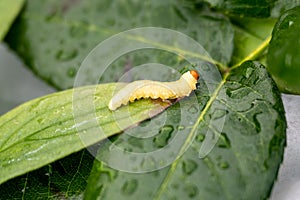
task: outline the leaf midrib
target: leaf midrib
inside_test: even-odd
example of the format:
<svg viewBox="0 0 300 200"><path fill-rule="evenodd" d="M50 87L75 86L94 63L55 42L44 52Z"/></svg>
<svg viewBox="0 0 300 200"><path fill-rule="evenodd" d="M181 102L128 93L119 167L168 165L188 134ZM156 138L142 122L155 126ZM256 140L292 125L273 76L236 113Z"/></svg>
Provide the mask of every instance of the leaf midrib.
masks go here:
<svg viewBox="0 0 300 200"><path fill-rule="evenodd" d="M229 72L224 75L224 77L207 103L205 107L202 111L192 129L187 139L180 149L180 150L175 160L171 165L167 173L167 174L160 185L159 189L158 190L153 199L155 200L159 200L164 190L166 189L171 177L175 170L178 164L180 159L180 154L181 156L183 152L187 147L188 145L193 139L196 135L196 130L201 121L203 120L210 107L218 96L219 92L222 88L225 83L228 76L229 76Z"/></svg>
<svg viewBox="0 0 300 200"><path fill-rule="evenodd" d="M153 199L154 200L159 200L164 191L167 187L168 184L171 179L171 177L175 170L178 164L180 159L179 154L180 156L182 152L195 136L196 132L196 129L200 123L204 118L205 115L208 111L213 102L216 100L219 93L222 88L227 81L228 76L229 77L230 73L233 69L237 68L244 62L248 60L254 59L259 53L266 49L271 38L271 36L270 36L265 40L264 40L262 44L256 49L238 63L229 68L227 68L228 70L224 73L223 78L222 80L209 100L205 107L201 113L192 129L188 138L185 142L180 151L174 162L172 164L167 173Z"/></svg>
<svg viewBox="0 0 300 200"><path fill-rule="evenodd" d="M160 199L161 195L162 195L164 190L166 189L169 182L173 173L178 165L180 158L179 156L182 152L192 140L195 136L197 127L203 119L206 114L213 103L216 99L221 89L226 82L231 70L239 67L244 61L250 60L254 58L262 52L267 47L271 37L270 35L266 40L263 40L262 44L259 46L247 56L239 62L235 64L230 68L215 60L206 58L206 60L215 64L221 69L226 69L225 73L222 80L204 108L193 127L188 137L175 160L170 167L166 175L161 184L159 189L153 199ZM111 35L119 33L117 32L100 27L93 24L84 24L79 22L63 20L63 19L59 17L54 17L57 19L52 21L53 22L64 24L68 26L75 25L86 29L89 31L95 31ZM201 55L175 48L171 46L162 46L165 48L188 55L192 55L205 60L205 58ZM128 37L128 39L145 42L146 43L156 44L159 48L163 45L155 43L152 41L145 40L145 38ZM32 17L31 19L37 19L36 17ZM255 38L262 39L255 36Z"/></svg>
<svg viewBox="0 0 300 200"><path fill-rule="evenodd" d="M207 56L190 51L186 50L183 50L173 46L163 45L154 41L145 39L144 37L136 37L128 35L127 35L126 39L141 42L155 46L155 47L165 49L171 52L175 52L179 55L186 55L201 59L203 60L214 64L218 67L220 71L226 71L228 67L221 62ZM120 31L117 31L89 23L83 23L78 21L66 20L61 17L57 16L56 16L52 18L51 19L48 23L56 23L64 25L70 27L74 26L83 28L84 29L91 32L97 32L101 33L106 34L109 36L114 35L120 33ZM26 16L22 16L26 19L31 20L43 21L43 20L40 16L40 15L32 13L28 14L27 12Z"/></svg>

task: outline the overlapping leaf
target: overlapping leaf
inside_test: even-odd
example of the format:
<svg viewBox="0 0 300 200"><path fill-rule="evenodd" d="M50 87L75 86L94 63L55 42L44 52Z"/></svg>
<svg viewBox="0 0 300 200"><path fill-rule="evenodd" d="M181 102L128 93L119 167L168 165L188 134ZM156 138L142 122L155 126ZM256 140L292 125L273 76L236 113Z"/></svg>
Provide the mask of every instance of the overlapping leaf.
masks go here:
<svg viewBox="0 0 300 200"><path fill-rule="evenodd" d="M239 196L260 199L267 198L275 179L282 156L285 139L285 121L280 96L274 84L262 66L257 63L247 62L241 66L235 64L254 56L247 57L261 47L265 48L272 21L268 21L269 26L260 34L255 31L255 23L251 20L252 25L244 27L242 22L234 33L231 25L225 16L210 11L205 4L198 5L202 10L192 9L181 1L153 1L143 4L136 1L83 1L59 0L43 2L36 0L32 0L27 3L26 8L19 21L11 31L7 41L39 76L61 89L72 87L76 73L83 59L95 45L115 33L140 26L155 26L171 28L185 33L200 42L225 72L223 80L215 84L213 92L208 90L208 83L200 79L200 89L195 93L198 103L197 107L189 103L191 99L186 99L168 109L163 115L146 122L118 137L101 144L99 160L112 161L117 160L111 155L112 149L110 141L114 141L127 152L143 153L163 148L174 140L181 133L187 137L182 146L175 146L180 153L184 152L178 160L178 156L161 154L166 159L161 162L151 158L144 161L140 169L152 169L157 166L160 170L143 174L132 174L114 170L96 160L85 195L86 198L131 199L135 197L144 199L201 198L229 199ZM4 176L4 180L36 168L80 149L78 136L69 134L68 146L64 146L63 137L56 138L56 132L49 129L68 129L72 124L60 124L61 120L68 116L72 119L69 112L70 106L61 111L67 115L52 114L51 97L44 107L36 108L36 113L29 112L24 114L23 118L28 120L25 114L32 115L34 120L19 130L23 132L34 133L44 127L35 123L37 114L42 112L58 123L54 124L44 121L49 127L42 145L52 141L61 142L53 146L44 164L31 163L25 170L12 165L12 175ZM105 82L117 80L127 69L129 62L131 67L144 63L159 62L178 69L184 65L179 56L171 57L166 53L151 51L137 52L132 55L125 56L115 63L108 75L99 80ZM50 173L47 181L49 187L34 186L32 190L27 190L28 198L32 197L33 191L41 189L41 193L49 198L65 198L74 193L78 199L82 190L78 184L82 181L73 176L64 175L60 177L74 183L67 186L73 189L66 190L63 183L59 183L59 179ZM199 149L212 138L219 138L215 147L205 159L199 159ZM166 114L167 120L160 130L149 131L147 124L160 121ZM22 190L26 187L26 183L33 178L30 173L26 178L16 179L22 186ZM270 6L264 0L261 4L263 9L256 9L254 14L261 14L264 9L269 10ZM179 114L183 110L194 116L186 119ZM14 197L24 197L23 193L10 191ZM147 139L137 139L130 136L140 136L140 134L147 135ZM30 140L18 141L15 146L26 144ZM41 144L31 141L36 147L30 148L38 150ZM230 63L235 65L231 72L226 66ZM248 44L243 39L245 34L250 39ZM66 102L63 94L62 99L53 104ZM108 135L122 130L108 130ZM237 14L242 11L228 6ZM143 105L150 105L137 102L136 109ZM52 170L43 170L38 172L46 174ZM9 155L12 159L17 155L13 152ZM106 102L109 98L108 94L100 93L105 96ZM234 57L232 59L233 43L235 47ZM42 135L36 134L36 139L42 139ZM108 114L99 110L98 115ZM13 131L8 128L2 133ZM97 71L99 66L94 66L93 70ZM206 73L213 77L214 73ZM132 157L133 162L139 160ZM235 43L232 42L235 34ZM254 40L254 45L249 47ZM260 188L254 187L259 184Z"/></svg>
<svg viewBox="0 0 300 200"><path fill-rule="evenodd" d="M181 129L175 129L176 123L172 122L173 117L166 121L167 125L175 128L159 134L170 134L169 138L157 135L153 138L142 140L133 137L132 133L119 135L113 144L109 142L99 148L98 162L96 159L89 181L85 195L87 199L172 199L176 198L183 199L193 198L198 199L233 199L240 196L246 199L266 199L269 194L278 170L278 164L282 161L283 149L285 142L285 123L283 107L278 90L263 66L257 63L247 62L230 72L228 76L220 83L220 87L208 100L204 85L197 92L199 103L198 109L203 111L194 121L192 126ZM134 169L141 170L149 165L157 167L157 170L146 173L129 173L124 169L114 170L115 159L119 159L119 163L126 162L136 163L138 156L130 152L144 152L145 159ZM176 146L176 136L186 134L194 139L185 153L166 166L162 168L161 163L165 163L170 159L166 149L173 149L174 153L185 146ZM209 154L204 158L199 157L199 153L206 140L214 140L210 138L218 138L217 143ZM184 112L185 107L177 106L172 108L172 113ZM122 156L115 157L114 148L123 148ZM158 151L159 148L161 153L166 155L160 159L156 159L153 152ZM157 137L161 137L164 142L162 146L156 146ZM132 161L125 158L129 154ZM106 161L107 165L99 161Z"/></svg>
<svg viewBox="0 0 300 200"><path fill-rule="evenodd" d="M24 0L16 0L12 1L8 0L2 0L0 3L0 40L1 42L4 36L5 36L14 20L19 13L24 3Z"/></svg>

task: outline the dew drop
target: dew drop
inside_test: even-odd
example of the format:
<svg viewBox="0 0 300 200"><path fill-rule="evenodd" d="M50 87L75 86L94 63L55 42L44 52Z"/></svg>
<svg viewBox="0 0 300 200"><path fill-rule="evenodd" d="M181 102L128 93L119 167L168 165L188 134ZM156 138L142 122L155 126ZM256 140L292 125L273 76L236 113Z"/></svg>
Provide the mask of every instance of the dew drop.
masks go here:
<svg viewBox="0 0 300 200"><path fill-rule="evenodd" d="M69 77L73 78L76 74L76 69L72 67L73 68L69 68L67 72L68 77Z"/></svg>
<svg viewBox="0 0 300 200"><path fill-rule="evenodd" d="M217 165L221 168L224 169L228 169L229 167L229 166L228 162L221 162Z"/></svg>
<svg viewBox="0 0 300 200"><path fill-rule="evenodd" d="M201 142L203 142L205 138L205 135L203 134L198 134L196 137L196 141Z"/></svg>
<svg viewBox="0 0 300 200"><path fill-rule="evenodd" d="M198 112L198 108L194 105L192 105L189 109L188 107L188 112L189 112L193 114L197 113Z"/></svg>
<svg viewBox="0 0 300 200"><path fill-rule="evenodd" d="M173 126L170 125L166 125L164 126L159 130L159 134L155 137L153 143L154 141L155 146L157 146L159 148L163 147L168 144L168 141L171 137L171 135L174 130Z"/></svg>
<svg viewBox="0 0 300 200"><path fill-rule="evenodd" d="M131 146L136 147L140 149L143 149L143 144L144 146L143 141L144 140L141 140L135 137L130 137L128 140L128 142Z"/></svg>
<svg viewBox="0 0 300 200"><path fill-rule="evenodd" d="M56 54L56 59L62 61L67 61L72 59L76 57L78 53L79 52L75 49L71 49L73 50L59 50Z"/></svg>
<svg viewBox="0 0 300 200"><path fill-rule="evenodd" d="M198 189L196 185L192 185L190 184L186 186L184 191L186 192L189 198L193 198L197 195L198 191Z"/></svg>
<svg viewBox="0 0 300 200"><path fill-rule="evenodd" d="M212 115L211 118L213 119L217 119L221 118L227 114L228 114L228 111L226 110L220 109L216 109Z"/></svg>
<svg viewBox="0 0 300 200"><path fill-rule="evenodd" d="M177 126L177 130L181 131L179 130L184 130L185 128L185 126L179 125Z"/></svg>
<svg viewBox="0 0 300 200"><path fill-rule="evenodd" d="M141 163L141 168L144 169L153 169L153 167L157 166L157 163L154 157L150 156L145 156L145 159L144 157Z"/></svg>
<svg viewBox="0 0 300 200"><path fill-rule="evenodd" d="M138 181L136 179L133 179L126 181L122 187L122 193L125 195L132 195L137 189L138 185Z"/></svg>
<svg viewBox="0 0 300 200"><path fill-rule="evenodd" d="M171 186L173 187L171 188L177 189L175 190L179 189L179 184L175 183L174 182Z"/></svg>
<svg viewBox="0 0 300 200"><path fill-rule="evenodd" d="M85 26L83 26L73 25L70 29L70 33L71 37L77 38L81 38L85 36L87 33L87 29L83 27Z"/></svg>
<svg viewBox="0 0 300 200"><path fill-rule="evenodd" d="M197 168L198 166L196 162L192 160L187 160L183 162L183 172L188 175L192 174Z"/></svg>
<svg viewBox="0 0 300 200"><path fill-rule="evenodd" d="M46 120L45 118L39 118L38 120L37 118L37 122L40 124L44 123Z"/></svg>
<svg viewBox="0 0 300 200"><path fill-rule="evenodd" d="M250 94L251 94L252 90L251 92L250 89L245 87L241 87L236 89L232 89L228 88L226 91L226 95L227 93L228 97L235 99L241 99L245 97Z"/></svg>
<svg viewBox="0 0 300 200"><path fill-rule="evenodd" d="M220 136L218 147L223 148L229 148L231 147L231 143L227 135L227 134L222 132Z"/></svg>
<svg viewBox="0 0 300 200"><path fill-rule="evenodd" d="M201 69L204 71L210 71L210 66L207 64L205 64L201 66Z"/></svg>
<svg viewBox="0 0 300 200"><path fill-rule="evenodd" d="M148 120L145 120L138 125L141 127L145 127L151 123L151 119L146 119Z"/></svg>
<svg viewBox="0 0 300 200"><path fill-rule="evenodd" d="M251 76L254 71L254 69L249 67L249 69L248 67L245 73L245 76L247 79Z"/></svg>

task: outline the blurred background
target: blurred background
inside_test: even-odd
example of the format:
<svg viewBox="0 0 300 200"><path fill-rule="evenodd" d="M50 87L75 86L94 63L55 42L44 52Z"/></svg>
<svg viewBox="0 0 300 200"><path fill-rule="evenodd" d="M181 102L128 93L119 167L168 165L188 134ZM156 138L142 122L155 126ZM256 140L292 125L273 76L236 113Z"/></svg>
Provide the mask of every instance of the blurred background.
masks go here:
<svg viewBox="0 0 300 200"><path fill-rule="evenodd" d="M1 94L0 99L0 113L1 115L22 103L37 97L54 92L57 91L56 90L37 78L31 71L26 68L22 62L5 44L1 43L0 46L0 90ZM280 169L278 179L272 191L271 200L300 200L300 96L290 95L282 95L288 124L287 135L287 146L285 149L284 161Z"/></svg>

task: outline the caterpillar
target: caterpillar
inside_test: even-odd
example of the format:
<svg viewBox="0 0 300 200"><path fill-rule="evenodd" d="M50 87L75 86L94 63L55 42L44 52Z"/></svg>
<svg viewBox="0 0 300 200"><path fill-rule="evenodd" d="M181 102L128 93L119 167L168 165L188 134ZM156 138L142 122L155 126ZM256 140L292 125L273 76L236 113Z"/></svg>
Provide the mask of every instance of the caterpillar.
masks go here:
<svg viewBox="0 0 300 200"><path fill-rule="evenodd" d="M146 98L158 99L159 98L163 100L170 99L174 99L182 97L187 96L194 90L196 89L196 84L199 77L198 72L194 70L190 70L182 75L179 80L171 82L162 82L147 80L139 80L128 84L115 94L109 102L108 106L110 110L115 110L122 105L126 105L129 101L132 102L137 99Z"/></svg>

